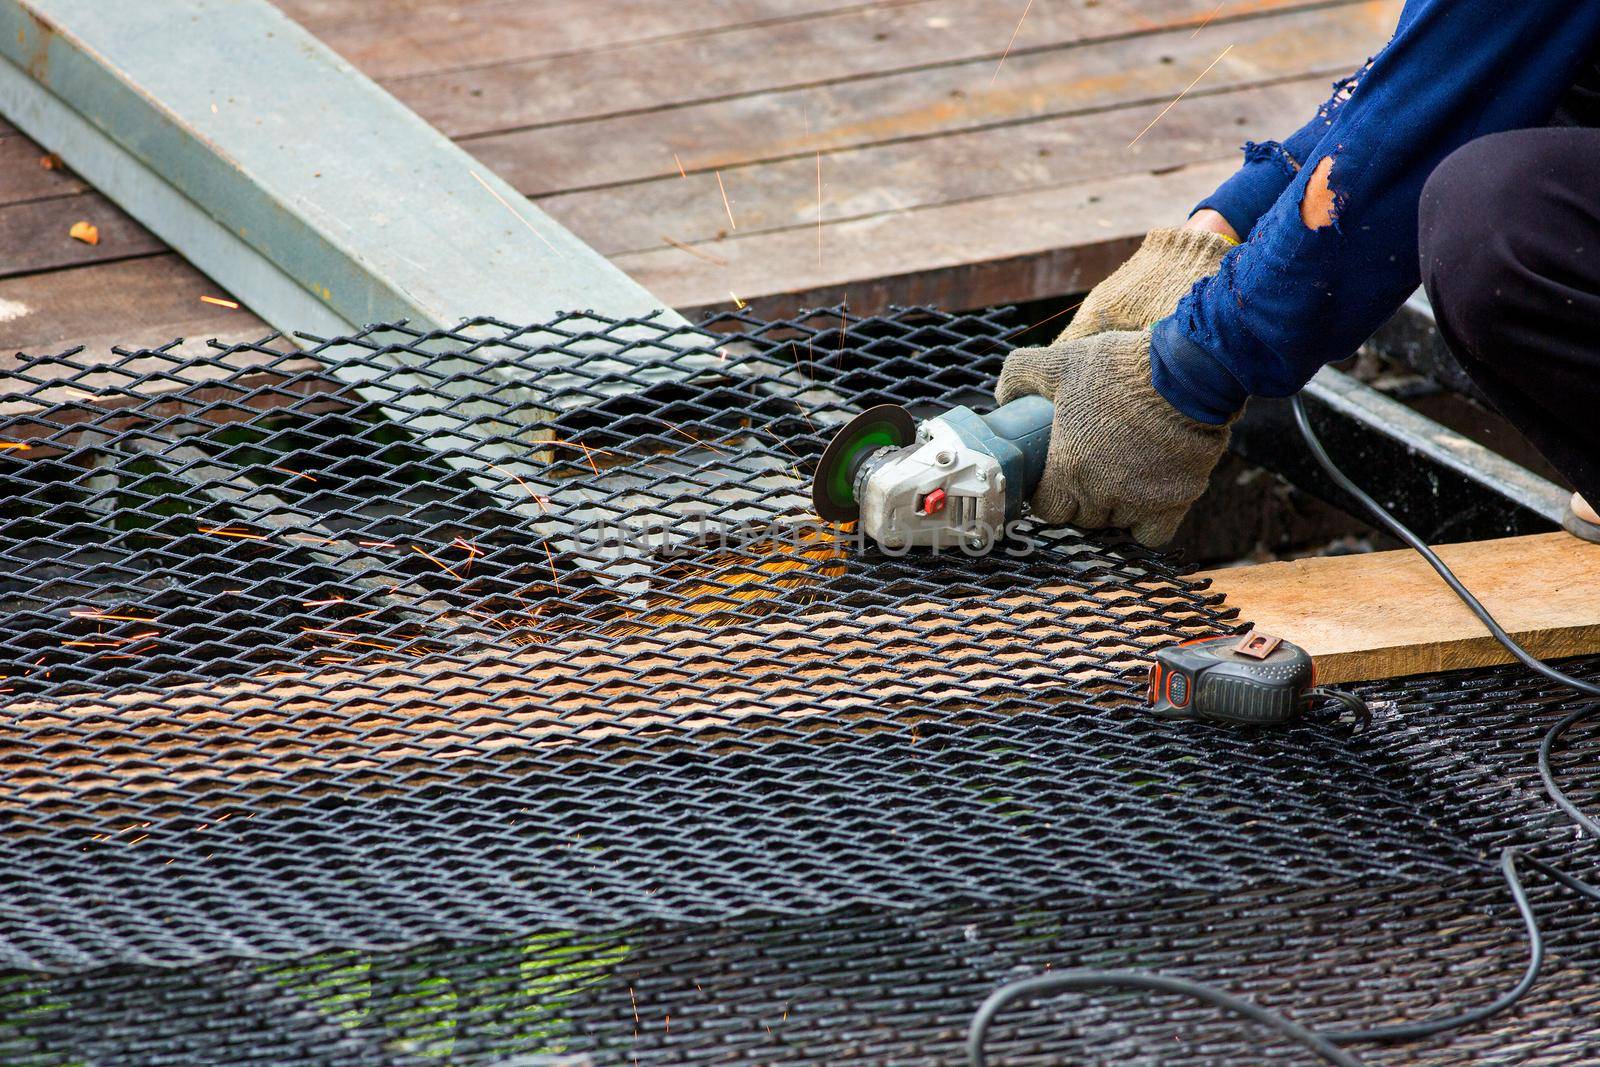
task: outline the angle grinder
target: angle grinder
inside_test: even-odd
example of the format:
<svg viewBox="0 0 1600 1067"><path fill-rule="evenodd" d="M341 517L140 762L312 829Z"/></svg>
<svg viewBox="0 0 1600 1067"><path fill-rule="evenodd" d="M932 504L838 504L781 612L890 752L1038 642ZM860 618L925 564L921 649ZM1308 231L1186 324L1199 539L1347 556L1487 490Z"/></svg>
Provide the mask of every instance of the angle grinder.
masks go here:
<svg viewBox="0 0 1600 1067"><path fill-rule="evenodd" d="M813 482L813 502L818 516L832 522L860 521L862 531L889 550L916 547L949 548L964 544L990 544L1001 537L1008 523L1019 517L1043 474L1055 408L1051 399L1030 394L983 415L961 406L919 423L899 405L881 405L865 411L839 431L820 458Z"/></svg>

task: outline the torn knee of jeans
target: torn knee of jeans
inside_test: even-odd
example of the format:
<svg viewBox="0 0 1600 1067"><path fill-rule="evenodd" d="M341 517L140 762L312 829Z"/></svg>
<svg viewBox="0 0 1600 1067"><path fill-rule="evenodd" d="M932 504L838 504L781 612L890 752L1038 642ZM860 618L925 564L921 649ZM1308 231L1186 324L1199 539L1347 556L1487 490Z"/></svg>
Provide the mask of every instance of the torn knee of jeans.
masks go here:
<svg viewBox="0 0 1600 1067"><path fill-rule="evenodd" d="M1345 205L1343 196L1332 187L1331 178L1334 155L1323 156L1312 171L1306 190L1300 203L1300 216L1303 223L1310 230L1317 231L1331 227L1336 229Z"/></svg>
<svg viewBox="0 0 1600 1067"><path fill-rule="evenodd" d="M1243 147L1246 164L1264 162L1276 163L1291 178L1297 175L1301 164L1291 156L1281 143L1275 141L1261 142L1247 141Z"/></svg>

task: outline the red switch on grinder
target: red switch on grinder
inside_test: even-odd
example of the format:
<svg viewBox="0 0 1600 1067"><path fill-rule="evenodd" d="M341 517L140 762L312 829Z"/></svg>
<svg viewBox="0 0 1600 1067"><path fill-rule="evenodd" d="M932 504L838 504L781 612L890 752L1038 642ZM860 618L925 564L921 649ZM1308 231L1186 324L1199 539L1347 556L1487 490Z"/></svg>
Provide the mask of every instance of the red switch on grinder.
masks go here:
<svg viewBox="0 0 1600 1067"><path fill-rule="evenodd" d="M933 489L923 497L921 512L925 515L932 515L940 513L945 508L947 500L947 493L942 487Z"/></svg>

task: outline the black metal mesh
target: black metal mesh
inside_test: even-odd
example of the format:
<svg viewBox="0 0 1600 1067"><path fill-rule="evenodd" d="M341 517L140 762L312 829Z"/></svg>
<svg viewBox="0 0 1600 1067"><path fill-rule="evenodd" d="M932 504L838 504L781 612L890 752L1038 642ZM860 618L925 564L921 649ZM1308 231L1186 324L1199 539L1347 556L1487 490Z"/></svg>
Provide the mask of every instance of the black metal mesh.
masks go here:
<svg viewBox="0 0 1600 1067"><path fill-rule="evenodd" d="M1506 671L1401 684L1367 736L1310 724L1263 734L1154 722L1136 706L1148 649L1235 624L1224 605L1166 558L1124 541L1029 529L1031 552L892 557L813 524L806 495L812 465L834 426L866 404L981 402L1007 348L1007 315L852 317L832 310L777 324L731 315L696 329L578 315L529 329L485 321L434 334L385 325L298 351L270 342L181 357L173 350L15 359L0 423L0 589L8 706L0 724L0 1063L192 1063L937 1062L955 1058L967 1014L994 982L1048 965L1166 966L1224 982L1319 1023L1431 1012L1509 983L1524 951L1485 854L1504 842L1563 852L1571 834L1542 797L1531 758L1553 696ZM1111 996L1016 1013L996 1039L1008 1062L1200 1063L1293 1055L1195 1008ZM1541 893L1554 927L1552 973L1514 1018L1394 1061L1464 1062L1487 1047L1535 1063L1592 1062L1594 924L1568 898ZM607 542L621 524L652 526L647 547Z"/></svg>

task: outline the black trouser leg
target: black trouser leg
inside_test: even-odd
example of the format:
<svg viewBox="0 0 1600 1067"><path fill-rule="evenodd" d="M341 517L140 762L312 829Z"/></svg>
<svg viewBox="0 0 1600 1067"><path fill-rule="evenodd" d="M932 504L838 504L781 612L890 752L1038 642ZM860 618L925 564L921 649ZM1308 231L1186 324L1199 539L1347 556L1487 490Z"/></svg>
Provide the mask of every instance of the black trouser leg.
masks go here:
<svg viewBox="0 0 1600 1067"><path fill-rule="evenodd" d="M1463 146L1441 163L1425 186L1420 209L1421 273L1445 343L1496 406L1592 504L1600 505L1600 128L1539 128L1490 135Z"/></svg>

